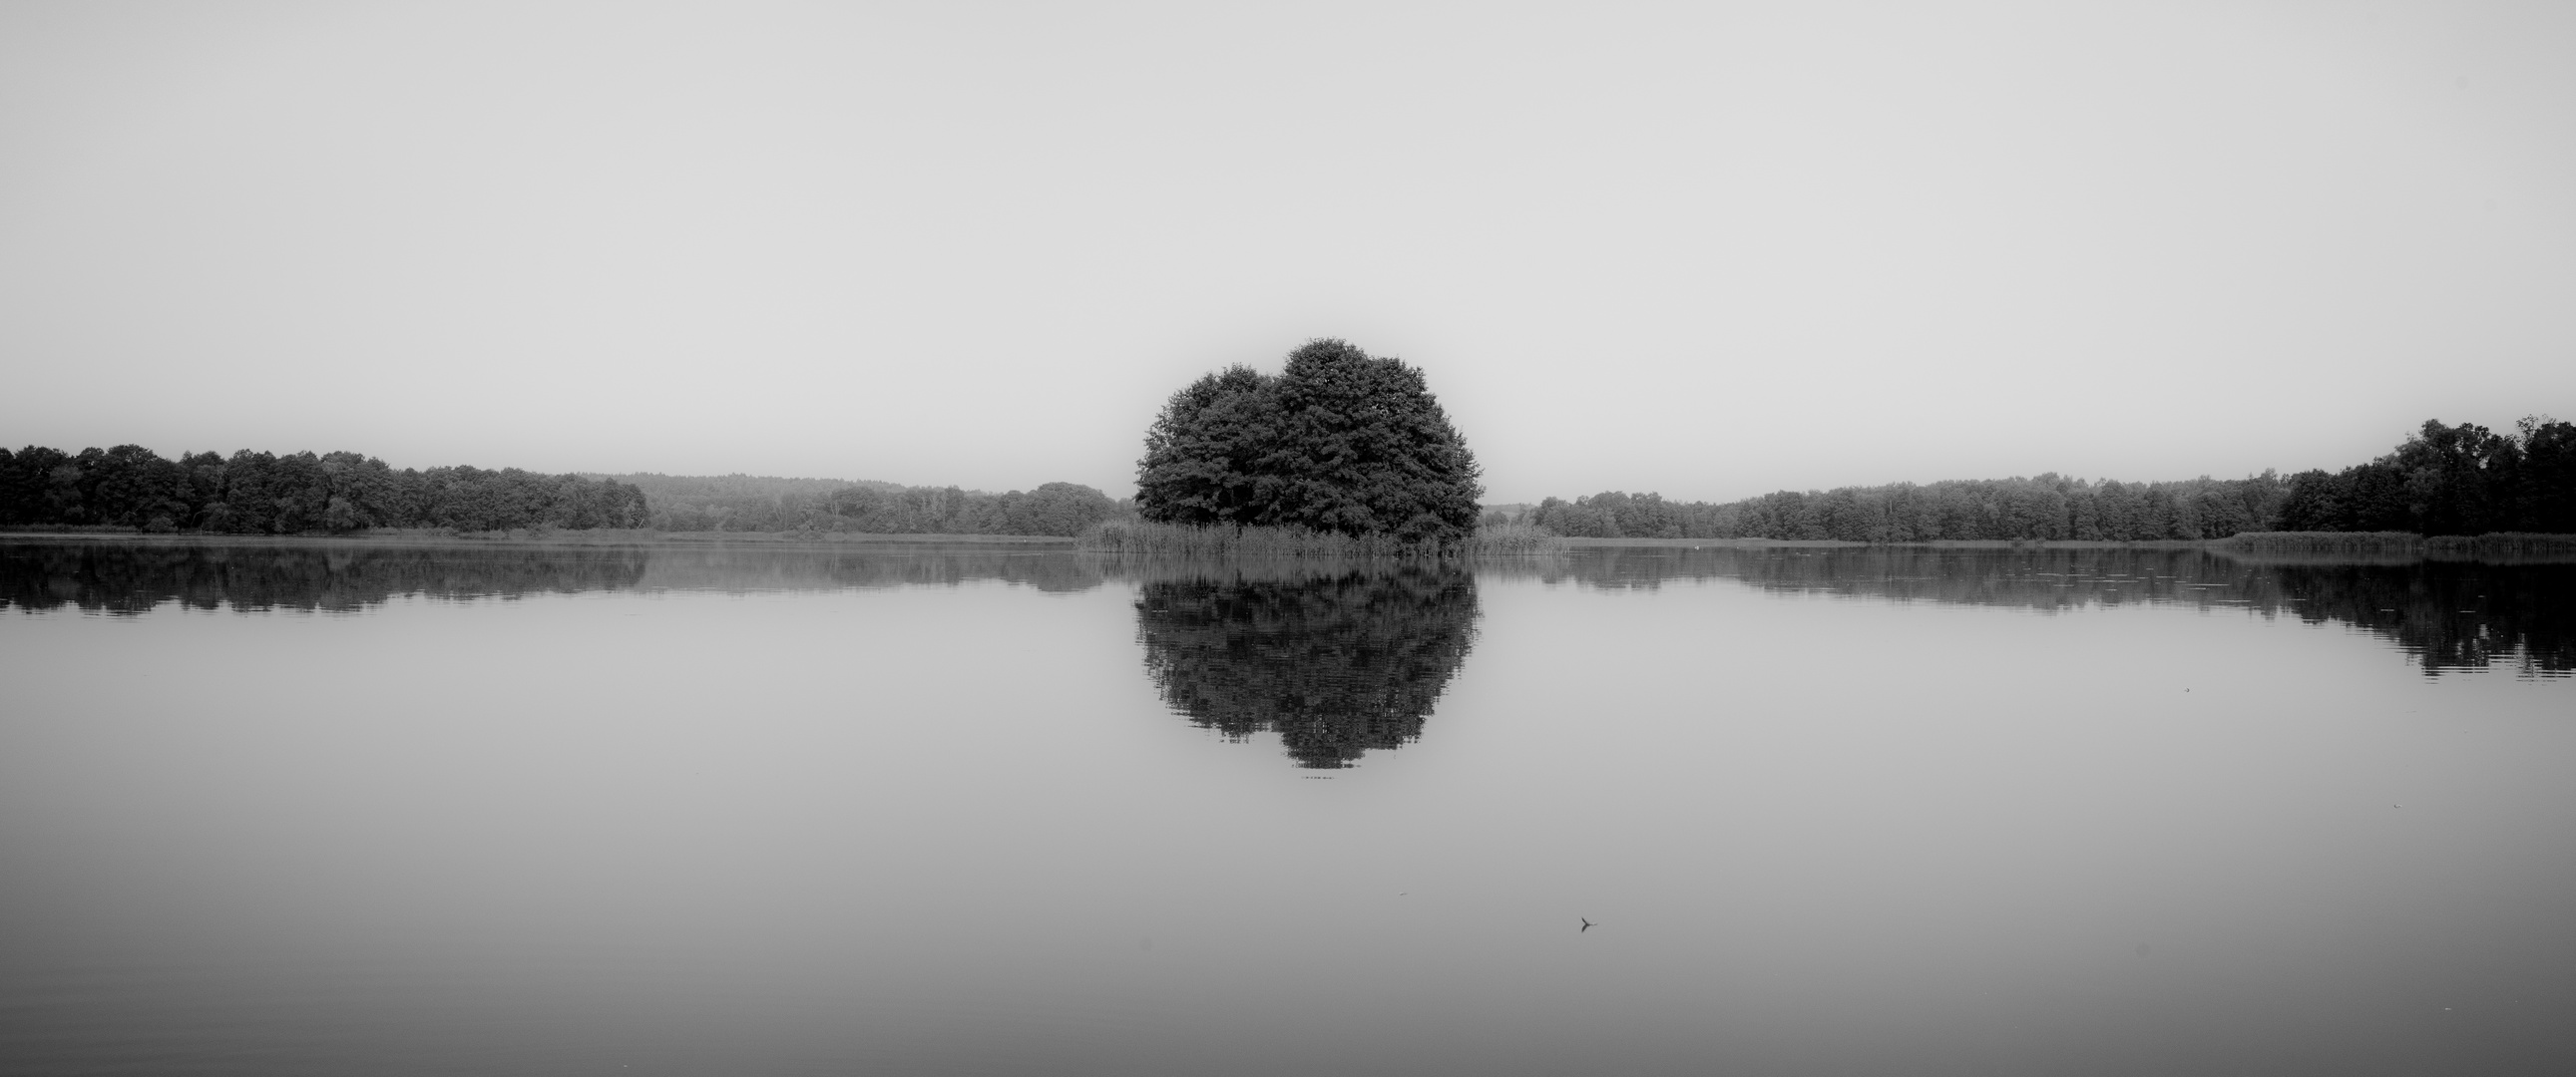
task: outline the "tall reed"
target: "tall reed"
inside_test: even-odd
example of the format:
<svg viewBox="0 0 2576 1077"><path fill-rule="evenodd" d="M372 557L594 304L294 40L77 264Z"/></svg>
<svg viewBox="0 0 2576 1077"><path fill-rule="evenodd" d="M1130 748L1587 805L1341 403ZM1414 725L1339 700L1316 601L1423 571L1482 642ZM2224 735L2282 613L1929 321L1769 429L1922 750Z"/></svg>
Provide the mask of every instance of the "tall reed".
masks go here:
<svg viewBox="0 0 2576 1077"><path fill-rule="evenodd" d="M2521 532L2500 532L2477 535L2424 536L2407 532L2247 532L2211 543L2214 548L2262 552L2369 553L2463 555L2549 554L2576 553L2576 535Z"/></svg>
<svg viewBox="0 0 2576 1077"><path fill-rule="evenodd" d="M1522 523L1482 525L1466 544L1466 552L1476 555L1519 555L1564 553L1570 547L1566 540L1545 527Z"/></svg>
<svg viewBox="0 0 2576 1077"><path fill-rule="evenodd" d="M2411 552L2421 549L2425 540L2415 533L2386 531L2374 532L2277 531L2273 532L2245 532L2210 543L2214 547L2266 552Z"/></svg>
<svg viewBox="0 0 2576 1077"><path fill-rule="evenodd" d="M1482 528L1469 539L1447 543L1408 542L1384 535L1355 536L1292 526L1231 527L1114 520L1092 526L1077 538L1077 550L1110 555L1192 558L1231 557L1365 558L1552 553L1565 549L1563 541L1544 529L1525 525L1504 525Z"/></svg>
<svg viewBox="0 0 2576 1077"><path fill-rule="evenodd" d="M2428 552L2444 554L2465 553L2485 555L2492 554L2553 554L2576 553L2576 534L2563 534L2520 532L2495 532L2473 536L2447 535L2424 539L2424 547Z"/></svg>

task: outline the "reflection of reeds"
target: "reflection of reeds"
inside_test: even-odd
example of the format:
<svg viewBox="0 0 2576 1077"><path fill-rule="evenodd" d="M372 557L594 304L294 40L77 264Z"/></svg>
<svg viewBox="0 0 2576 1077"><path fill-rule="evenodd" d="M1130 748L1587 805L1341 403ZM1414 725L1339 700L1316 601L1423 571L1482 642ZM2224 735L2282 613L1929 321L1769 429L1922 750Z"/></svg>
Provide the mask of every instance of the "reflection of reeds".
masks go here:
<svg viewBox="0 0 2576 1077"><path fill-rule="evenodd" d="M1119 558L1318 558L1353 559L1524 554L1562 552L1565 542L1543 528L1514 524L1485 527L1466 540L1443 543L1409 542L1385 535L1354 536L1293 526L1211 526L1111 520L1094 526L1077 538L1077 550Z"/></svg>

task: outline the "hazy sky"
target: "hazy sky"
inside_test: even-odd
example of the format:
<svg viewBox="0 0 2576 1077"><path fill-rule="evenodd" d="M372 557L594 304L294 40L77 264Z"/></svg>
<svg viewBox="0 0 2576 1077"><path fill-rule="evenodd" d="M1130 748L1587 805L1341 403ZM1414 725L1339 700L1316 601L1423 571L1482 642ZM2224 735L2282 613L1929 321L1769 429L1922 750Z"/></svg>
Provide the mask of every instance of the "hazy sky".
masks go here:
<svg viewBox="0 0 2576 1077"><path fill-rule="evenodd" d="M818 475L1010 489L1063 478L1129 494L1142 433L1167 394L1201 373L1331 335L1419 365L1485 465L1490 501L1624 489L1723 499L1783 488L2031 473L2153 479L2351 464L2380 453L2427 416L2501 426L2535 410L2576 418L2576 5L1497 5L346 5L0 5L0 439L13 444L361 450L398 465Z"/></svg>

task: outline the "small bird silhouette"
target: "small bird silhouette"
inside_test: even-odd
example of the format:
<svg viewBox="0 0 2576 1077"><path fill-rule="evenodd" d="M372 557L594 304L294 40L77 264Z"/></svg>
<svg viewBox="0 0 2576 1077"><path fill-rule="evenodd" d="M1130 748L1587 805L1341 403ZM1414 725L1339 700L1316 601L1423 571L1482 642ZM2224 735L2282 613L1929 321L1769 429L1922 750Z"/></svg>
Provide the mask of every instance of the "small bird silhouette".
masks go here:
<svg viewBox="0 0 2576 1077"><path fill-rule="evenodd" d="M1583 926L1579 929L1579 933L1588 931L1589 927L1594 926L1593 922L1589 921L1588 919L1579 917Z"/></svg>

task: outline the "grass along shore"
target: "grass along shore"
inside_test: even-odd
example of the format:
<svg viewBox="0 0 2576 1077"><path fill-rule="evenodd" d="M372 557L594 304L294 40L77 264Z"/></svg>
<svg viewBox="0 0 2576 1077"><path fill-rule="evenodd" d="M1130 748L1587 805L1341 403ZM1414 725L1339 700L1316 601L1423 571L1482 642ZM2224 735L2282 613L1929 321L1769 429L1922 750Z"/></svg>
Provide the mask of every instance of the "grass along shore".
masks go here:
<svg viewBox="0 0 2576 1077"><path fill-rule="evenodd" d="M316 533L270 535L211 532L138 532L130 528L80 527L0 529L0 541L25 542L100 541L184 546L205 545L460 545L597 546L742 544L776 545L867 546L941 544L1070 549L1075 540L1071 537L979 534L888 534L849 532L771 531L660 531L649 529L550 529L468 532L439 528L373 529L342 534Z"/></svg>
<svg viewBox="0 0 2576 1077"><path fill-rule="evenodd" d="M2212 547L2260 552L2308 553L2420 553L2453 555L2557 553L2576 553L2576 534L2551 534L2516 532L2429 536L2397 531L2359 532L2298 531L2294 532L2248 532L2209 542Z"/></svg>
<svg viewBox="0 0 2576 1077"><path fill-rule="evenodd" d="M1316 557L1349 558L1557 553L1568 548L1564 540L1543 529L1523 524L1488 525L1463 542L1441 545L1407 542L1383 535L1353 536L1298 527L1241 527L1189 525L1117 520L1093 526L1075 541L1081 551L1118 557Z"/></svg>
<svg viewBox="0 0 2576 1077"><path fill-rule="evenodd" d="M2461 557L2529 555L2576 555L2576 534L2500 533L2472 536L2425 536L2404 532L2250 532L2213 540L1946 540L1879 544L1829 539L1561 537L1527 524L1486 525L1468 542L1446 550L1428 550L1377 536L1360 538L1298 528L1215 528L1111 520L1077 538L1020 535L793 531L661 531L649 529L545 529L466 533L444 528L380 528L342 534L259 535L209 532L146 532L111 526L19 526L0 530L0 541L24 543L73 541L183 545L340 544L363 545L491 545L570 546L743 544L853 547L936 544L1068 549L1119 556L1360 558L1427 555L1545 554L1597 548L1832 548L1878 546L1956 549L2035 549L2200 548L2239 553Z"/></svg>

